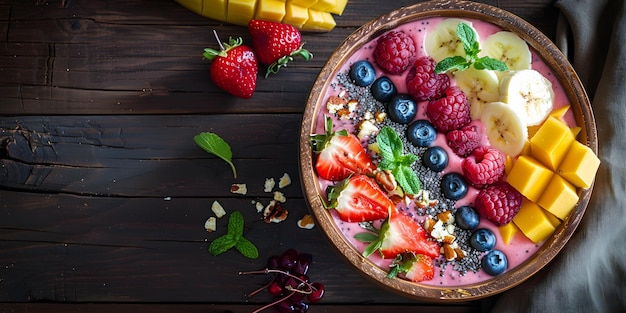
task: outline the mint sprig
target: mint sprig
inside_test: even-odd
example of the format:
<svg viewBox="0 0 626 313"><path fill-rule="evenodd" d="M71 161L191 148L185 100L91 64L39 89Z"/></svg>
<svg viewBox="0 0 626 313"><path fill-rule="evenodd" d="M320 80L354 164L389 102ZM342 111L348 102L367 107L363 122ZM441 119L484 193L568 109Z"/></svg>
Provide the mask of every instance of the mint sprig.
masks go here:
<svg viewBox="0 0 626 313"><path fill-rule="evenodd" d="M452 70L456 70L463 71L473 65L476 70L487 70L508 71L508 66L500 60L489 57L488 56L480 57L478 55L481 51L479 46L478 37L474 29L465 23L461 22L457 27L456 32L464 48L465 56L456 56L448 57L438 62L435 68L435 73L443 73Z"/></svg>
<svg viewBox="0 0 626 313"><path fill-rule="evenodd" d="M380 149L382 160L379 162L378 167L384 170L390 170L398 183L406 193L413 194L417 194L421 188L421 183L417 175L411 166L414 162L418 160L417 156L413 154L403 154L403 144L399 136L392 128L385 126L381 130L377 136L376 141Z"/></svg>
<svg viewBox="0 0 626 313"><path fill-rule="evenodd" d="M255 245L243 236L244 224L244 219L242 213L238 211L233 211L229 217L227 233L219 237L212 241L208 249L210 253L216 256L229 250L233 247L246 257L253 259L258 258L259 254L258 250Z"/></svg>
<svg viewBox="0 0 626 313"><path fill-rule="evenodd" d="M237 178L237 174L236 169L232 161L232 152L230 147L221 137L214 133L208 132L203 132L193 137L196 144L206 151L215 155L222 159L229 164L233 172L234 178Z"/></svg>

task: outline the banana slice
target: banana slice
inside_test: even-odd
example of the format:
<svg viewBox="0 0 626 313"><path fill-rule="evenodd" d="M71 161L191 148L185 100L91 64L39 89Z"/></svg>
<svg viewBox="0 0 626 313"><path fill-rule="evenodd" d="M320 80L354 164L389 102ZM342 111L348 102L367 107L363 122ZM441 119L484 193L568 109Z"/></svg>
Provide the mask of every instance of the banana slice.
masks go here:
<svg viewBox="0 0 626 313"><path fill-rule="evenodd" d="M463 71L458 71L454 73L457 86L464 92L470 105L470 114L472 119L480 119L483 108L486 103L497 101L500 99L499 84L499 79L495 71L489 70L476 70L473 66Z"/></svg>
<svg viewBox="0 0 626 313"><path fill-rule="evenodd" d="M471 27L472 23L466 20L455 18L449 18L442 21L431 31L426 35L425 42L425 49L427 54L438 62L448 57L457 56L465 56L465 51L456 31L459 23L463 22Z"/></svg>
<svg viewBox="0 0 626 313"><path fill-rule="evenodd" d="M482 50L479 56L488 56L492 58L500 60L506 64L510 70L516 70L531 69L532 55L527 43L515 33L507 31L501 31L491 35L482 43L481 48Z"/></svg>
<svg viewBox="0 0 626 313"><path fill-rule="evenodd" d="M508 104L519 113L526 125L531 126L537 125L543 122L553 109L554 99L554 92L552 88L552 84L540 73L534 70L519 70L517 71L512 71L505 75L500 81L499 91L501 96L500 101L504 102Z"/></svg>
<svg viewBox="0 0 626 313"><path fill-rule="evenodd" d="M481 121L485 127L487 136L492 146L493 147L512 157L517 156L522 150L528 140L528 133L527 126L521 118L517 111L507 104L502 102L493 102L485 104L481 116Z"/></svg>

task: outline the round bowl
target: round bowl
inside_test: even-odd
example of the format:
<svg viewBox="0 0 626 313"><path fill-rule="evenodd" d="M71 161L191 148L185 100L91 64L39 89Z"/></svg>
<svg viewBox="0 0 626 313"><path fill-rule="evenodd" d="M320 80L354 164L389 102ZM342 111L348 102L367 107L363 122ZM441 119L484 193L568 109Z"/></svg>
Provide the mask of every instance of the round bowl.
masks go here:
<svg viewBox="0 0 626 313"><path fill-rule="evenodd" d="M524 262L500 275L478 283L459 286L436 286L395 278L387 278L387 271L381 268L365 257L346 239L328 210L324 207L321 198L324 193L320 186L314 167L314 157L310 144L310 137L317 129L320 111L324 106L324 97L328 88L332 88L331 82L347 59L364 45L382 34L403 24L424 18L437 17L456 17L482 20L494 24L502 29L514 32L527 42L530 48L535 51L552 70L565 90L577 125L583 128L577 139L587 145L597 154L597 139L595 122L587 95L577 75L568 61L560 51L544 34L522 19L513 14L489 5L465 1L431 1L404 7L386 14L362 26L348 37L333 53L321 71L311 90L304 113L300 139L300 165L303 190L310 209L316 218L319 226L339 253L359 271L388 289L417 300L435 302L448 302L474 300L494 295L509 289L521 283L536 273L552 260L562 249L574 232L582 218L586 209L593 187L579 191L579 201L571 213L533 255Z"/></svg>

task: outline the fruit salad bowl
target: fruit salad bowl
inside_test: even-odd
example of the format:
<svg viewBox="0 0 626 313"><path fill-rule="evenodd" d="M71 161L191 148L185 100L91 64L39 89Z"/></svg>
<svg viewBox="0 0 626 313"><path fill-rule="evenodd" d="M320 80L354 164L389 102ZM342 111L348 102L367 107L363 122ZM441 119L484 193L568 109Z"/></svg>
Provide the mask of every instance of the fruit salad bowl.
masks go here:
<svg viewBox="0 0 626 313"><path fill-rule="evenodd" d="M475 300L500 293L519 284L546 266L562 249L574 232L586 210L598 164L596 127L589 100L577 75L565 57L546 36L522 19L497 7L466 1L431 1L400 8L365 24L346 39L329 58L312 87L304 113L300 141L300 164L303 192L320 228L339 253L359 271L384 287L420 301L445 302Z"/></svg>

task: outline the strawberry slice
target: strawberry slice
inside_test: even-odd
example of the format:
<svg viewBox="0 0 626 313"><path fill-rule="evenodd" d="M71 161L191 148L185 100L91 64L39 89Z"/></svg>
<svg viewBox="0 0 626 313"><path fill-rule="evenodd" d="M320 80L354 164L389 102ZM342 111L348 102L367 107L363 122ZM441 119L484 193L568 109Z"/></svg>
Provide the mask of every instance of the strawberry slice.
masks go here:
<svg viewBox="0 0 626 313"><path fill-rule="evenodd" d="M345 129L336 132L332 132L332 119L328 116L325 123L326 133L323 135L312 135L311 142L314 152L318 154L315 166L319 177L327 180L336 181L342 180L353 174L367 174L373 171L375 167L370 157L356 136L348 133Z"/></svg>
<svg viewBox="0 0 626 313"><path fill-rule="evenodd" d="M410 254L403 254L394 260L390 266L391 268L387 276L387 277L392 278L401 275L414 282L418 282L430 280L434 277L434 263L432 258L425 255L408 253Z"/></svg>
<svg viewBox="0 0 626 313"><path fill-rule="evenodd" d="M435 241L428 239L426 230L416 221L412 217L400 212L392 212L387 220L382 224L378 233L377 237L370 241L363 254L366 258L376 251L380 252L383 258L393 259L403 253L407 253L422 254L432 258L437 258L440 254L440 245ZM370 236L360 236L356 238L364 242L360 238L370 238Z"/></svg>
<svg viewBox="0 0 626 313"><path fill-rule="evenodd" d="M387 218L390 211L395 210L395 205L386 194L373 179L365 175L356 175L348 178L337 185L329 187L327 195L329 203L326 208L334 208L338 213L341 220L348 222L358 222L373 221Z"/></svg>

